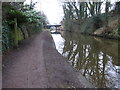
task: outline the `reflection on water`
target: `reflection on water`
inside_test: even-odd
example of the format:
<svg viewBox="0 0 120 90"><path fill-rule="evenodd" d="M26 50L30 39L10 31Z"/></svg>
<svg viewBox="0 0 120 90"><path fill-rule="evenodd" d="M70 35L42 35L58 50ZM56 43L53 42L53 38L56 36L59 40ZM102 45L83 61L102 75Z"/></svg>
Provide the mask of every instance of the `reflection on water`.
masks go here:
<svg viewBox="0 0 120 90"><path fill-rule="evenodd" d="M63 37L64 37L64 41L63 44L65 45L61 45L63 50L62 55L63 53L63 56L67 57L69 63L75 68L80 71L85 78L86 78L92 83L96 84L97 87L102 87L117 88L119 87L120 89L120 84L119 86L120 80L117 78L120 77L120 63L118 61L118 41L94 37L82 35L74 33L65 33ZM60 49L58 48L57 48L58 50ZM60 44L60 41L59 42Z"/></svg>
<svg viewBox="0 0 120 90"><path fill-rule="evenodd" d="M61 36L61 34L52 34L53 39L55 43L56 48L58 51L58 52L62 54L64 45L64 40Z"/></svg>

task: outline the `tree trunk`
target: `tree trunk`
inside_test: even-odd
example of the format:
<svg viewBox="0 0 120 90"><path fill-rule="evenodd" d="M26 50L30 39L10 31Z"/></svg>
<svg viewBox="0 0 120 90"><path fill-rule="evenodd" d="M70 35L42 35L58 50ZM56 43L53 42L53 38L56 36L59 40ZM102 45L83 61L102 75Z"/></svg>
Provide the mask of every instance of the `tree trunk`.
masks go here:
<svg viewBox="0 0 120 90"><path fill-rule="evenodd" d="M15 17L14 22L15 20L14 29L14 41L15 47L18 47L18 40L17 27L17 19Z"/></svg>
<svg viewBox="0 0 120 90"><path fill-rule="evenodd" d="M110 2L106 2L105 13L105 26L107 29L108 25L108 19L109 7Z"/></svg>

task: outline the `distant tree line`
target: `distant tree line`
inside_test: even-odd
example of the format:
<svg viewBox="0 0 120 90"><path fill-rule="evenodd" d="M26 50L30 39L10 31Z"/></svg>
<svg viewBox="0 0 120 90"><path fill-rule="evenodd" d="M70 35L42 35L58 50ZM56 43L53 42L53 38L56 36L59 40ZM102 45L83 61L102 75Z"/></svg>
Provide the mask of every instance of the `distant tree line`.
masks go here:
<svg viewBox="0 0 120 90"><path fill-rule="evenodd" d="M117 14L119 14L120 12L120 2L116 2L114 10L111 10L111 7L114 5L109 2L106 2L102 0L96 0L99 2L94 2L91 0L90 0L87 2L78 2L74 0L69 0L68 2L64 2L62 6L63 6L64 16L64 26L66 30L71 31L72 31L73 26L77 25L78 26L80 27L78 28L80 32L87 33L85 32L90 33L92 33L99 28L104 26L105 27L105 31L108 33L109 33L109 29L108 25L109 17L111 17L112 13Z"/></svg>

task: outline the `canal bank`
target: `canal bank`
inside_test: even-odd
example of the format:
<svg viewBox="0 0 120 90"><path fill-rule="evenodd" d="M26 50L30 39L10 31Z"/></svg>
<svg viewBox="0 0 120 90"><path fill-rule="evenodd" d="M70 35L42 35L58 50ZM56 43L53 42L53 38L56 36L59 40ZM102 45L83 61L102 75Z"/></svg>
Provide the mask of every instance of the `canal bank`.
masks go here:
<svg viewBox="0 0 120 90"><path fill-rule="evenodd" d="M105 34L107 35L103 34L99 34L87 33L82 33L80 34L86 35L90 35L91 36L103 38L107 39L120 40L120 35L116 36L112 35Z"/></svg>
<svg viewBox="0 0 120 90"><path fill-rule="evenodd" d="M3 72L2 76L3 82L2 81L3 88L76 88L74 87L81 88L94 88L94 86L87 81L83 76L68 64L66 58L65 58L56 50L54 42L50 32L46 31L43 31L43 32L36 35L22 42L18 49L13 50L3 56Z"/></svg>

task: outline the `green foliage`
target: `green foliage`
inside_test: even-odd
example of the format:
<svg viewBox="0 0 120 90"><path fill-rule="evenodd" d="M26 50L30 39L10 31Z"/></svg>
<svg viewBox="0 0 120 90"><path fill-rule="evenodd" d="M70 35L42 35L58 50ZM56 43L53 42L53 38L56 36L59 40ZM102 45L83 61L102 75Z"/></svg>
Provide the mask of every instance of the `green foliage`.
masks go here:
<svg viewBox="0 0 120 90"><path fill-rule="evenodd" d="M118 34L118 30L112 30L111 34L113 35L117 35Z"/></svg>
<svg viewBox="0 0 120 90"><path fill-rule="evenodd" d="M3 30L2 35L2 51L5 51L9 49L14 47L18 47L20 41L27 38L28 37L41 31L42 31L43 25L44 25L47 23L47 19L46 16L39 11L39 12L35 10L34 9L35 3L31 3L30 5L24 5L23 3L19 3L17 2L15 3L3 3L3 27L2 32Z"/></svg>
<svg viewBox="0 0 120 90"><path fill-rule="evenodd" d="M94 30L95 30L103 26L103 21L101 15L95 15L97 16L93 16L93 24Z"/></svg>
<svg viewBox="0 0 120 90"><path fill-rule="evenodd" d="M12 33L13 33L10 27L9 27L7 22L5 20L2 24L3 28L2 29L2 51L4 51L8 49L13 47L13 38Z"/></svg>
<svg viewBox="0 0 120 90"><path fill-rule="evenodd" d="M8 18L7 18L10 24L14 24L14 18L18 19L17 20L17 23L24 23L28 21L27 16L23 13L21 11L15 10L10 10L8 13Z"/></svg>
<svg viewBox="0 0 120 90"><path fill-rule="evenodd" d="M39 15L38 17L38 12L37 12L33 10L30 10L26 12L25 13L27 17L29 22L32 23L39 23L39 21L41 17Z"/></svg>
<svg viewBox="0 0 120 90"><path fill-rule="evenodd" d="M17 31L18 35L18 41L21 42L19 41L23 40L22 30L21 32L20 28L18 28L18 33Z"/></svg>
<svg viewBox="0 0 120 90"><path fill-rule="evenodd" d="M93 19L92 18L88 18L90 19L86 20L86 22L82 25L81 30L82 33L92 33L93 31Z"/></svg>
<svg viewBox="0 0 120 90"><path fill-rule="evenodd" d="M110 2L98 0L98 2L94 2L91 0L88 1L90 2L77 2L73 0L69 0L71 1L66 2L63 4L64 18L64 25L66 30L70 31L70 30L74 32L74 31L85 33L90 33L90 34L95 32L97 30L102 27L106 28L105 29L104 31L108 29L110 30L107 31L109 31L113 30L113 29L109 29L109 27L108 23L109 25L110 17L109 19L111 13L110 8L112 4ZM118 14L119 12L120 2L117 2L115 6L115 12L116 10ZM118 30L119 34L120 32L120 27ZM104 3L104 8L102 8L102 6ZM103 11L101 10L105 11L104 13L100 11ZM116 33L116 31L111 32L114 33ZM100 30L102 30L101 28ZM75 29L72 29L73 28Z"/></svg>

